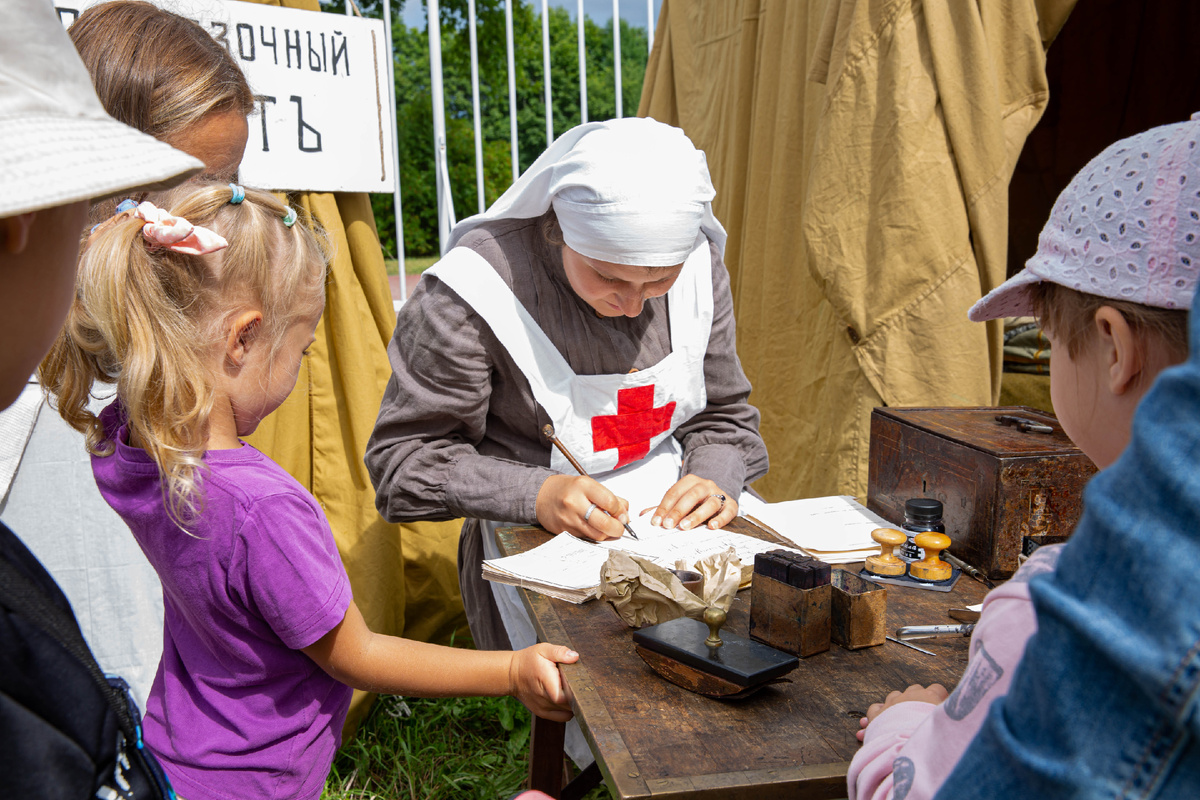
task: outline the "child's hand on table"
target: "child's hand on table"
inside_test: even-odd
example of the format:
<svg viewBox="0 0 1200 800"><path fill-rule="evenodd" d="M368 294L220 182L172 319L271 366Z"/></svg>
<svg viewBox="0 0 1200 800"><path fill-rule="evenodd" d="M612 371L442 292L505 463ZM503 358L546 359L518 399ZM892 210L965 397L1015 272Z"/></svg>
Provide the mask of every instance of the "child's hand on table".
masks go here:
<svg viewBox="0 0 1200 800"><path fill-rule="evenodd" d="M930 703L935 705L944 702L947 698L949 693L942 685L937 683L924 687L915 684L910 686L902 692L898 691L891 692L882 703L872 704L868 709L866 716L860 719L860 730L855 734L858 741L863 742L866 727L872 722L885 710L901 703L914 701Z"/></svg>
<svg viewBox="0 0 1200 800"><path fill-rule="evenodd" d="M573 717L569 694L563 682L557 664L562 663L576 663L579 655L565 646L540 643L512 653L509 670L510 694L518 699L535 715L548 720L566 722Z"/></svg>

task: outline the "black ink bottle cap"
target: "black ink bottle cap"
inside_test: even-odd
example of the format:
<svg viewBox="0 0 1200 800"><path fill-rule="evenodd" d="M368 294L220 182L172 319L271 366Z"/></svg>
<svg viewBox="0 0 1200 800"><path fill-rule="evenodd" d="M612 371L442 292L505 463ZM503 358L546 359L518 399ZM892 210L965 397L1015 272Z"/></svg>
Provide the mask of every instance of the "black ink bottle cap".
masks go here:
<svg viewBox="0 0 1200 800"><path fill-rule="evenodd" d="M943 505L941 501L930 498L913 498L906 501L905 506L905 517L914 521L940 521L943 516Z"/></svg>

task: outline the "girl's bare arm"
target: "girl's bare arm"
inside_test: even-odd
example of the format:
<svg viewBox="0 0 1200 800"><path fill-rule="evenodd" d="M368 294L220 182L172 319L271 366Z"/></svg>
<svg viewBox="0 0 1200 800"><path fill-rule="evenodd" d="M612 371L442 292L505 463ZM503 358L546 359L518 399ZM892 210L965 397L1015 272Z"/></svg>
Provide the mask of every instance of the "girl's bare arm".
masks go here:
<svg viewBox="0 0 1200 800"><path fill-rule="evenodd" d="M578 654L561 645L540 644L518 651L479 651L453 648L374 633L367 626L356 604L352 602L341 623L303 651L334 678L355 688L378 693L429 697L514 695L538 717L564 722L572 717L569 699L557 667L557 663L575 663Z"/></svg>

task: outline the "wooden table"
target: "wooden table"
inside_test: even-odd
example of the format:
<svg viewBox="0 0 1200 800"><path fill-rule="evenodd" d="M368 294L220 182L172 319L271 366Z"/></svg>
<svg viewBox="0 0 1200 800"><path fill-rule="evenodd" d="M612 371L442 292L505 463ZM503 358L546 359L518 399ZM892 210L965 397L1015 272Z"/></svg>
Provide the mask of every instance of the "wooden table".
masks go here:
<svg viewBox="0 0 1200 800"><path fill-rule="evenodd" d="M961 637L921 640L915 644L936 654L931 656L892 642L852 652L833 644L829 651L803 659L786 684L768 686L744 700L722 701L691 693L659 677L636 654L629 629L605 601L593 601L577 606L522 589L540 640L569 646L581 655L578 663L560 668L573 695L573 708L613 798L753 798L845 798L848 763L860 747L855 734L868 706L912 684L941 683L952 690L967 664L969 639ZM888 629L917 624L952 624L947 609L981 602L987 589L965 575L949 593L888 585ZM562 725L535 718L531 757L531 787L559 797L562 777ZM504 554L523 552L549 539L540 527L501 528L498 541ZM751 592L744 590L735 598L724 630L747 636ZM769 540L771 535L739 517L728 528ZM857 571L859 564L843 566Z"/></svg>

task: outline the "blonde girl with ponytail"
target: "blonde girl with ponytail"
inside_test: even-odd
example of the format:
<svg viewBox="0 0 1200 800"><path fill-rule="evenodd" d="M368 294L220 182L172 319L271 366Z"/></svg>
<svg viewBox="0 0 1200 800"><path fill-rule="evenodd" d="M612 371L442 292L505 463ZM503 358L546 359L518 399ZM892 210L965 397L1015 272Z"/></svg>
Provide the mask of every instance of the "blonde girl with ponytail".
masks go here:
<svg viewBox="0 0 1200 800"><path fill-rule="evenodd" d="M556 666L578 658L565 647L541 644L514 653L458 650L372 633L362 620L323 511L312 496L276 464L242 440L289 395L322 312L329 246L323 235L272 195L230 184L194 183L146 203L126 202L89 236L80 260L76 297L62 333L38 374L64 420L86 435L99 492L130 528L164 586L164 651L147 703L143 735L185 798L320 797L353 689L418 696L514 695L540 716L564 721L571 715ZM117 399L97 416L87 402L95 383L115 384Z"/></svg>

